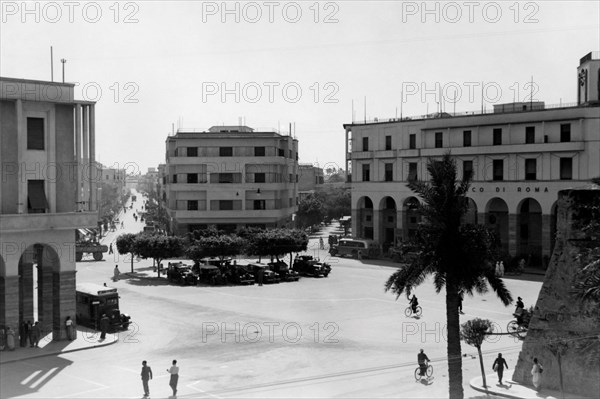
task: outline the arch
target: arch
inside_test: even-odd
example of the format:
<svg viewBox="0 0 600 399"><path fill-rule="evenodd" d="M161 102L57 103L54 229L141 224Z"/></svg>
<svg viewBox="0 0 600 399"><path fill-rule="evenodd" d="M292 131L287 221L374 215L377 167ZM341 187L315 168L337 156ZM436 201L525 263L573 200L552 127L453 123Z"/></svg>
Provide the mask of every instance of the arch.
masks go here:
<svg viewBox="0 0 600 399"><path fill-rule="evenodd" d="M382 198L379 204L380 232L379 238L380 236L384 253L387 252L388 248L394 245L396 241L397 211L396 201L391 196L387 196Z"/></svg>
<svg viewBox="0 0 600 399"><path fill-rule="evenodd" d="M462 224L473 224L473 225L477 224L478 219L477 214L478 216L478 211L477 206L475 202L472 198L466 197L467 203L467 209L461 220Z"/></svg>
<svg viewBox="0 0 600 399"><path fill-rule="evenodd" d="M356 237L360 238L373 239L374 235L373 228L373 202L370 197L364 196L359 198L357 205L358 220L357 221L357 231L354 233Z"/></svg>
<svg viewBox="0 0 600 399"><path fill-rule="evenodd" d="M418 228L418 226L421 221L421 215L418 209L420 202L416 197L412 196L406 198L403 202L402 212L403 226L403 239L408 240L414 236Z"/></svg>
<svg viewBox="0 0 600 399"><path fill-rule="evenodd" d="M542 260L542 209L540 203L534 199L529 197L522 200L517 207L517 229L516 233L517 243L517 256L526 258L529 266L541 266Z"/></svg>
<svg viewBox="0 0 600 399"><path fill-rule="evenodd" d="M500 242L501 247L503 250L508 252L509 244L509 218L508 205L502 198L494 197L488 201L485 207L486 211L484 224L495 232Z"/></svg>

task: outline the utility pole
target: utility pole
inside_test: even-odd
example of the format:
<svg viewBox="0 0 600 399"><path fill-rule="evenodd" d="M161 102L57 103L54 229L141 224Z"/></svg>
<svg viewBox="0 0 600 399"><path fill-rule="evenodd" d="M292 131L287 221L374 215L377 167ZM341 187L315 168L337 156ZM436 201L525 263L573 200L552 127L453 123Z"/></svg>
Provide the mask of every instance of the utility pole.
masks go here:
<svg viewBox="0 0 600 399"><path fill-rule="evenodd" d="M62 68L62 81L64 84L65 80L65 64L67 61L67 60L63 58L62 60L61 58Z"/></svg>

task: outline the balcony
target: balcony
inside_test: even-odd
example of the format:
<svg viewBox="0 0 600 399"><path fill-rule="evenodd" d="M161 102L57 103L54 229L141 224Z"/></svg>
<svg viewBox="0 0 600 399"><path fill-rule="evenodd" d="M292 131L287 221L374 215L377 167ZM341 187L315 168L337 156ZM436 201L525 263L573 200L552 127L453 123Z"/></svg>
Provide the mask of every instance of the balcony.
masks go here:
<svg viewBox="0 0 600 399"><path fill-rule="evenodd" d="M0 215L0 231L4 233L50 230L73 230L79 228L93 228L98 226L98 211L92 212L49 213L24 214L4 215Z"/></svg>

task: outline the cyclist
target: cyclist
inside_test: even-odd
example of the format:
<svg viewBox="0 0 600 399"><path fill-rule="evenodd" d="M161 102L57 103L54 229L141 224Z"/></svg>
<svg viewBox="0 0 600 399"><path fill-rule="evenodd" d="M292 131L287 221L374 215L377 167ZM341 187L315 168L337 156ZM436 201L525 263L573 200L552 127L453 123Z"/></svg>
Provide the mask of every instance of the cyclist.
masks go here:
<svg viewBox="0 0 600 399"><path fill-rule="evenodd" d="M517 324L520 325L522 324L523 320L524 304L521 297L518 297L518 299L516 303L516 308L514 314L517 320Z"/></svg>
<svg viewBox="0 0 600 399"><path fill-rule="evenodd" d="M416 314L417 312L418 300L416 296L416 295L413 294L413 295L409 302L411 306L412 310L412 312Z"/></svg>
<svg viewBox="0 0 600 399"><path fill-rule="evenodd" d="M420 367L420 376L425 376L428 364L429 360L430 361L426 354L425 354L423 349L420 349L420 353L417 355L419 367Z"/></svg>

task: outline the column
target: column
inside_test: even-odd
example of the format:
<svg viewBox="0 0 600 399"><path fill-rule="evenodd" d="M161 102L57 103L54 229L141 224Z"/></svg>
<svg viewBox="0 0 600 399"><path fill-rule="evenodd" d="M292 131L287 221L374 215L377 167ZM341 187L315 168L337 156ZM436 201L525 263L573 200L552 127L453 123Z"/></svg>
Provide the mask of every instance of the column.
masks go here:
<svg viewBox="0 0 600 399"><path fill-rule="evenodd" d="M6 276L1 278L0 279L0 324L13 327L14 331L18 331L19 325L19 276Z"/></svg>
<svg viewBox="0 0 600 399"><path fill-rule="evenodd" d="M18 148L17 150L18 164L23 166L23 159L22 154L24 154L27 147L27 136L26 127L24 123L22 100L21 99L17 99L15 104L16 110L17 131L18 137ZM26 178L23 174L23 169L19 167L18 193L17 214L23 214L27 209L26 187L27 183Z"/></svg>
<svg viewBox="0 0 600 399"><path fill-rule="evenodd" d="M65 319L69 315L75 324L76 317L76 271L71 271L53 272L53 305L54 309L53 328L53 340L59 340L66 339Z"/></svg>
<svg viewBox="0 0 600 399"><path fill-rule="evenodd" d="M514 214L508 214L508 251L511 256L517 256L517 246L518 222L518 215Z"/></svg>
<svg viewBox="0 0 600 399"><path fill-rule="evenodd" d="M40 338L44 337L48 333L52 330L53 318L53 274L52 267L44 267L38 263L39 278L38 279L38 319L40 326L40 330L42 334Z"/></svg>
<svg viewBox="0 0 600 399"><path fill-rule="evenodd" d="M487 222L486 217L486 213L477 213L477 224L480 225L486 225Z"/></svg>
<svg viewBox="0 0 600 399"><path fill-rule="evenodd" d="M351 209L351 224L353 235L353 236L357 237L361 237L362 232L360 230L362 223L363 222L359 219L362 217L361 211L360 213L358 209Z"/></svg>
<svg viewBox="0 0 600 399"><path fill-rule="evenodd" d="M82 197L83 205L82 209L86 210L90 210L90 182L92 175L92 171L89 160L89 129L88 106L83 104L80 108L82 113L82 145L82 164L84 173L83 178Z"/></svg>
<svg viewBox="0 0 600 399"><path fill-rule="evenodd" d="M384 224L385 224L383 220L384 214L383 210L379 209L373 209L373 214L372 218L373 226L373 239L376 243L381 244L384 237L383 234Z"/></svg>
<svg viewBox="0 0 600 399"><path fill-rule="evenodd" d="M32 263L28 263L22 262L21 265L20 272L19 289L20 310L22 320L27 321L27 320L34 321L34 313L33 292L34 288L33 283L33 273L34 267Z"/></svg>

